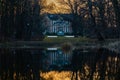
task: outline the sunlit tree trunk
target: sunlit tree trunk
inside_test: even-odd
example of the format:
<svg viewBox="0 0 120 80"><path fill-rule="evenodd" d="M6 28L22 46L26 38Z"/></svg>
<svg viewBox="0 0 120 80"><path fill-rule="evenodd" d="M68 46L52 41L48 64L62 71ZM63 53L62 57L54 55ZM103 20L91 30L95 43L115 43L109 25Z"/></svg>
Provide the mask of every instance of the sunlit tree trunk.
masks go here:
<svg viewBox="0 0 120 80"><path fill-rule="evenodd" d="M7 41L11 40L14 32L14 1L11 1L7 0L2 2L2 6L1 19L1 28L2 38L5 40L3 41Z"/></svg>
<svg viewBox="0 0 120 80"><path fill-rule="evenodd" d="M105 6L104 2L105 4L104 0L100 0L98 5L99 11L98 11L100 15L101 21L101 26L103 29L103 30L107 27L105 21L105 15L104 17L105 11Z"/></svg>
<svg viewBox="0 0 120 80"><path fill-rule="evenodd" d="M118 0L111 0L113 4L114 9L116 18L116 22L118 29L118 36L120 39L120 5Z"/></svg>
<svg viewBox="0 0 120 80"><path fill-rule="evenodd" d="M42 26L43 23L42 23L43 18L42 15L40 14L42 9L42 4L41 4L42 2L41 1L39 2L39 0L38 1L34 1L34 6L33 6L33 19L32 20L33 20L33 28L32 28L32 40L42 40L43 39L44 26ZM40 3L40 4L39 4Z"/></svg>
<svg viewBox="0 0 120 80"><path fill-rule="evenodd" d="M115 12L116 18L117 26L120 27L120 6L118 5L120 5L118 0L110 0L112 1Z"/></svg>
<svg viewBox="0 0 120 80"><path fill-rule="evenodd" d="M5 36L6 30L5 31L6 25L6 21L7 11L6 13L7 8L7 4L4 3L6 2L2 2L2 7L1 5L2 9L1 22L1 37L2 39L0 40L4 41L5 40ZM4 6L3 7L3 5L4 5Z"/></svg>
<svg viewBox="0 0 120 80"><path fill-rule="evenodd" d="M2 17L3 9L2 11L3 5L2 1L0 1L0 37L1 35L0 40L1 42L3 37L2 32Z"/></svg>
<svg viewBox="0 0 120 80"><path fill-rule="evenodd" d="M92 1L90 0L88 0L88 3L89 13L91 20L90 18L92 27L95 31L96 35L98 39L98 40L103 41L104 39L104 38L100 31L98 30L95 18L93 14L92 13L93 9L92 8L93 4L92 6Z"/></svg>

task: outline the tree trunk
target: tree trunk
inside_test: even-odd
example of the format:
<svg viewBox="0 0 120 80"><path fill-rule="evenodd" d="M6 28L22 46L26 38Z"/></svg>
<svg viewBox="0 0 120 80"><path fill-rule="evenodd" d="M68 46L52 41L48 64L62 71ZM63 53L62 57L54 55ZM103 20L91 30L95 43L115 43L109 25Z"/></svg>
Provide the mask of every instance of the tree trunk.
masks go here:
<svg viewBox="0 0 120 80"><path fill-rule="evenodd" d="M112 0L113 5L115 12L116 18L117 26L120 27L120 9L118 0Z"/></svg>
<svg viewBox="0 0 120 80"><path fill-rule="evenodd" d="M115 13L116 18L116 22L118 29L118 38L120 38L120 9L118 0L112 0L113 5Z"/></svg>

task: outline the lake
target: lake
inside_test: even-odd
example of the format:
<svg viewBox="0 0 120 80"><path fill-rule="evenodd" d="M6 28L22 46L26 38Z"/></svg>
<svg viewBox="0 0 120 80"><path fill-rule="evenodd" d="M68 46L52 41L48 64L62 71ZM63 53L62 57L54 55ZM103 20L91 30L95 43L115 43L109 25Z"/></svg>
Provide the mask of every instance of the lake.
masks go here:
<svg viewBox="0 0 120 80"><path fill-rule="evenodd" d="M8 49L4 48L5 49L0 49L0 80L119 80L120 78L119 76L120 72L120 54L109 50L104 48L98 48L100 49L95 48L89 49L81 49L77 48L73 50L66 52L60 49L46 49L42 48L36 49L28 48L30 49L22 48L23 49L15 48L11 49L13 48Z"/></svg>

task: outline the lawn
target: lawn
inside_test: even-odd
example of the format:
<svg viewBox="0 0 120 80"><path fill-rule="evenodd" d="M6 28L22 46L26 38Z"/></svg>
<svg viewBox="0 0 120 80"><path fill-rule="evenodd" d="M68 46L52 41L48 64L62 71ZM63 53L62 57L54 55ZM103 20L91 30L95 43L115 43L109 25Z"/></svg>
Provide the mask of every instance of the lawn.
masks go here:
<svg viewBox="0 0 120 80"><path fill-rule="evenodd" d="M72 43L85 42L94 41L90 39L85 37L74 37L76 38L70 37L62 37L58 36L60 37L52 37L54 38L49 37L45 37L43 41L43 42L52 43L59 43L68 42Z"/></svg>

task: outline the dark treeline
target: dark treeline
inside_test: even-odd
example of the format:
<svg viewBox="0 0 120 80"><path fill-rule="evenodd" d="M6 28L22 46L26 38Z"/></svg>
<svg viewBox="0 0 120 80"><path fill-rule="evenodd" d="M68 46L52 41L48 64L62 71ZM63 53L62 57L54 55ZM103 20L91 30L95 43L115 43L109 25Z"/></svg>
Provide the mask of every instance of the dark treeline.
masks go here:
<svg viewBox="0 0 120 80"><path fill-rule="evenodd" d="M72 66L71 64L72 68L72 72L73 71L72 75L71 80L79 80L79 77L82 80L109 80L111 79L118 80L120 77L118 76L120 72L119 69L120 71L119 65L120 67L120 61L119 63L120 57L120 55L117 53L113 51L111 51L107 49L104 48L100 48L95 50L91 50L88 52L81 52L81 50L77 49L73 51Z"/></svg>
<svg viewBox="0 0 120 80"><path fill-rule="evenodd" d="M90 37L93 38L102 38L100 37L109 38L119 38L120 32L120 1L118 0L77 0L62 0L61 4L64 4L69 6L71 14L73 14L73 18L72 23L73 34L77 35ZM40 14L45 6L45 5L43 6L44 2L45 4L44 0L4 0L0 0L0 41L4 41L21 40L40 40L43 38L43 34L45 29L45 26L42 25L43 16L41 15ZM75 2L72 2L73 1Z"/></svg>
<svg viewBox="0 0 120 80"><path fill-rule="evenodd" d="M12 80L39 80L40 76L40 74L39 76L41 69L42 71L43 54L42 50L35 50L19 49L0 49L0 79L3 80L9 80L7 79Z"/></svg>
<svg viewBox="0 0 120 80"><path fill-rule="evenodd" d="M0 16L1 20L0 27L0 37L1 35L0 39L1 41L5 41L20 40L30 40L34 37L35 40L37 38L40 39L42 38L42 34L43 29L41 27L42 16L40 14L42 8L43 7L39 5L41 4L40 2L42 1L36 0L0 0ZM41 36L37 36L37 35L41 35Z"/></svg>
<svg viewBox="0 0 120 80"><path fill-rule="evenodd" d="M73 31L75 35L81 35L90 37L95 38L95 37L100 38L100 37L107 38L118 38L120 34L119 31L120 33L120 14L119 16L120 12L119 10L120 8L120 1L118 0L62 0L61 4L65 4L65 5L69 6L70 10L71 10L71 14L73 14L73 18L72 25Z"/></svg>

